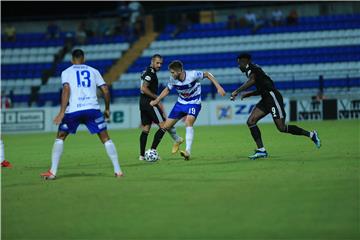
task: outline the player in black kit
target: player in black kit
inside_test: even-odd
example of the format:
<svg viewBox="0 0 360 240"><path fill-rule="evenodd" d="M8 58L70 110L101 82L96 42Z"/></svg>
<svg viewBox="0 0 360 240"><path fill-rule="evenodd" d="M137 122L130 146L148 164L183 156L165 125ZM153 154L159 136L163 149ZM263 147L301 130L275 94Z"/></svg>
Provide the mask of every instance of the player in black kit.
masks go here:
<svg viewBox="0 0 360 240"><path fill-rule="evenodd" d="M286 114L284 110L284 105L282 96L279 91L275 88L274 84L270 77L266 75L264 71L257 65L251 62L251 54L243 53L238 56L237 60L241 71L247 75L248 80L232 93L230 99L234 100L239 93L254 85L256 89L255 91L241 93L241 99L243 99L252 96L261 95L261 99L252 111L247 121L247 124L250 130L252 136L257 145L257 149L253 155L249 156L250 159L255 159L269 156L263 144L260 131L257 125L257 122L271 112L275 124L280 132L306 136L310 138L314 142L319 149L321 145L319 137L315 130L310 132L303 129L295 125L289 125L285 124Z"/></svg>
<svg viewBox="0 0 360 240"><path fill-rule="evenodd" d="M163 106L159 104L153 107L152 107L149 102L157 98L158 86L158 80L156 72L160 70L163 60L162 56L158 54L154 54L151 59L151 64L143 72L141 76L141 86L140 88L141 92L139 105L141 114L142 132L140 136L140 155L139 160L144 160L144 157L147 139L152 123L159 125L162 129L165 119L166 121L166 116L163 110ZM183 143L184 140L176 134L175 128L174 127L169 130L169 133L175 142L172 149L173 154L177 152L181 143Z"/></svg>

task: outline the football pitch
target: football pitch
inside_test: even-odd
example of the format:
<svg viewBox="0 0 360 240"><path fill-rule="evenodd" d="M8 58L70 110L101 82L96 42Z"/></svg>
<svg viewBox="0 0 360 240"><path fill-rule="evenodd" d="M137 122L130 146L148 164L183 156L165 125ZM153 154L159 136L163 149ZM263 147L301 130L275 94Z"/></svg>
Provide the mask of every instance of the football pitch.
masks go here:
<svg viewBox="0 0 360 240"><path fill-rule="evenodd" d="M99 139L86 132L79 132L65 141L64 150L56 181L43 181L38 174L49 169L51 149L54 141L55 133L4 135L5 156L13 165L13 169L2 169L1 198L1 239L218 239L359 239L359 200L359 143L360 121L316 121L295 123L308 130L317 129L323 145L319 151L308 138L279 133L274 124L259 124L265 145L270 155L268 159L250 160L246 157L256 148L246 125L228 126L196 126L191 160L186 162L178 155L171 155L172 140L167 133L158 149L162 159L154 164L138 161L140 129L110 130L110 135L117 147L121 166L125 174L123 179L114 179L112 166ZM157 127L153 127L148 139L149 147ZM185 138L185 129L178 127L178 133Z"/></svg>

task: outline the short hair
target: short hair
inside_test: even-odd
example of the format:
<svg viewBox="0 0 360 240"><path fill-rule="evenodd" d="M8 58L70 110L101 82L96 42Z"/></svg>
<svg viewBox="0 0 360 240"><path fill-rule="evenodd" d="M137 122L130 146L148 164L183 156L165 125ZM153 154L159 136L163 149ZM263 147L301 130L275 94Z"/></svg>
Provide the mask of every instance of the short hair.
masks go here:
<svg viewBox="0 0 360 240"><path fill-rule="evenodd" d="M244 59L251 60L251 55L248 53L242 53L238 55L237 60Z"/></svg>
<svg viewBox="0 0 360 240"><path fill-rule="evenodd" d="M72 58L78 59L83 58L85 54L84 54L83 50L79 49L76 49L72 51Z"/></svg>
<svg viewBox="0 0 360 240"><path fill-rule="evenodd" d="M158 58L163 59L163 57L159 54L154 54L151 59Z"/></svg>
<svg viewBox="0 0 360 240"><path fill-rule="evenodd" d="M183 63L179 60L175 60L171 62L168 66L169 69L175 70L180 71L178 70L183 70Z"/></svg>

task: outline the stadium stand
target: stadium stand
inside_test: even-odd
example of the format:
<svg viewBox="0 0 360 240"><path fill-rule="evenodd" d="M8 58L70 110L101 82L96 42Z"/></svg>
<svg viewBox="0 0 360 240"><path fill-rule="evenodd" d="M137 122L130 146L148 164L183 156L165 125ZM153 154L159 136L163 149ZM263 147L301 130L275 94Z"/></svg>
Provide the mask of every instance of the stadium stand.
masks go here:
<svg viewBox="0 0 360 240"><path fill-rule="evenodd" d="M47 40L42 32L33 34L17 34L17 42L4 42L2 46L2 63L1 67L2 89L7 95L13 90L13 101L14 107L23 107L28 106L32 89L37 87L39 88L38 95L36 99L37 106L50 105L58 105L61 86L61 82L60 75L62 71L71 65L71 59L69 51L60 63L55 62L55 57L64 46L66 41L66 35L62 34L59 39L53 40ZM86 56L88 64L99 69L103 75L115 60L121 57L122 52L129 48L129 43L125 42L123 37L117 36L115 37L105 37L101 39L95 38L89 38L86 45L76 45L72 48L81 48L85 50L87 54ZM53 68L54 70L48 80L44 82L44 71L49 71Z"/></svg>
<svg viewBox="0 0 360 240"><path fill-rule="evenodd" d="M158 37L142 54L118 80L113 83L112 96L119 101L128 101L137 100L140 73L149 63L149 57L158 52L165 57L163 70L158 73L159 78L163 83L169 76L166 67L169 62L175 59L183 60L186 69L197 69L211 71L225 87L226 91L231 91L245 79L239 72L235 59L238 53L246 51L252 53L254 63L261 64L274 80L278 88L283 90L285 96L289 92L294 96L311 95L316 94L320 85L319 76L323 76L325 92L330 93L346 92L350 87L355 90L360 88L360 15L334 15L330 16L302 17L297 25L265 26L259 29L256 34L251 34L251 28L227 29L225 22L202 24L193 24L188 31L182 32L174 40L170 34L174 31L175 25L168 25ZM17 42L2 42L2 88L6 93L13 92L13 102L15 107L27 106L30 100L33 87L39 89L36 102L38 106L59 104L59 96L61 85L60 75L61 71L70 66L70 54L66 53L63 60L58 63L54 63L54 58L65 45L67 35L63 32L59 39L47 40L43 33L17 34ZM123 37L90 38L86 45L76 46L85 50L86 54L87 64L100 70L103 75L114 62L121 57L123 52L129 49L129 43L125 42ZM208 82L204 82L203 91L203 97L207 97L213 90ZM49 79L44 79L44 71L54 68Z"/></svg>
<svg viewBox="0 0 360 240"><path fill-rule="evenodd" d="M244 78L237 69L236 56L241 52L247 51L252 53L254 62L263 66L265 71L269 73L275 81L278 88L283 90L286 96L287 92L298 95L315 95L320 85L319 76L323 76L325 90L329 93L333 92L345 91L350 87L360 87L360 15L335 15L333 16L325 16L300 18L299 24L294 26L280 26L276 27L266 26L258 30L257 34L251 34L251 28L231 30L226 29L226 23L193 24L190 30L179 34L175 40L170 36L175 26L169 24L159 37L128 70L127 74L122 75L119 80L114 86L116 96L123 96L132 93L131 89L137 87L139 73L149 63L149 57L157 52L165 56L164 62L165 66L173 60L178 59L183 61L186 69L201 69L211 71L225 87L226 91L232 91ZM158 75L160 79L167 79L169 75L165 68ZM212 87L206 86L209 82L204 82L204 98L208 95Z"/></svg>

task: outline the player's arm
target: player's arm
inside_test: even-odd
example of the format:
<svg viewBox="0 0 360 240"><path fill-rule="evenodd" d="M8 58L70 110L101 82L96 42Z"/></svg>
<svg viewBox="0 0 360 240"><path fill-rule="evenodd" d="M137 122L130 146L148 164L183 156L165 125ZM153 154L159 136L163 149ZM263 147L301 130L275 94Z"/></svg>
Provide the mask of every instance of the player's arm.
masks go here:
<svg viewBox="0 0 360 240"><path fill-rule="evenodd" d="M61 122L65 114L65 111L69 101L70 95L70 87L68 83L65 83L63 86L61 99L61 103L60 110L57 116L53 120L55 124L59 125Z"/></svg>
<svg viewBox="0 0 360 240"><path fill-rule="evenodd" d="M104 84L100 86L100 89L103 95L104 100L105 104L105 108L104 115L105 119L108 121L110 117L110 92L108 86L105 84Z"/></svg>
<svg viewBox="0 0 360 240"><path fill-rule="evenodd" d="M244 100L242 99L252 96L256 96L261 94L256 90L255 91L245 92L241 94L241 100Z"/></svg>
<svg viewBox="0 0 360 240"><path fill-rule="evenodd" d="M151 106L155 106L155 105L159 104L160 101L170 93L170 89L167 87L165 87L163 91L161 93L156 99L151 101L150 104Z"/></svg>
<svg viewBox="0 0 360 240"><path fill-rule="evenodd" d="M157 95L151 92L149 88L149 82L148 82L144 80L141 87L141 91L146 95L152 98L152 99L156 99L157 97Z"/></svg>
<svg viewBox="0 0 360 240"><path fill-rule="evenodd" d="M254 73L250 75L248 80L237 89L236 90L232 92L230 99L230 100L234 100L237 95L242 91L243 91L247 89L255 84L255 75Z"/></svg>
<svg viewBox="0 0 360 240"><path fill-rule="evenodd" d="M214 76L209 72L204 72L203 75L203 77L209 79L215 86L218 92L221 96L225 96L226 93L222 87L218 82Z"/></svg>

